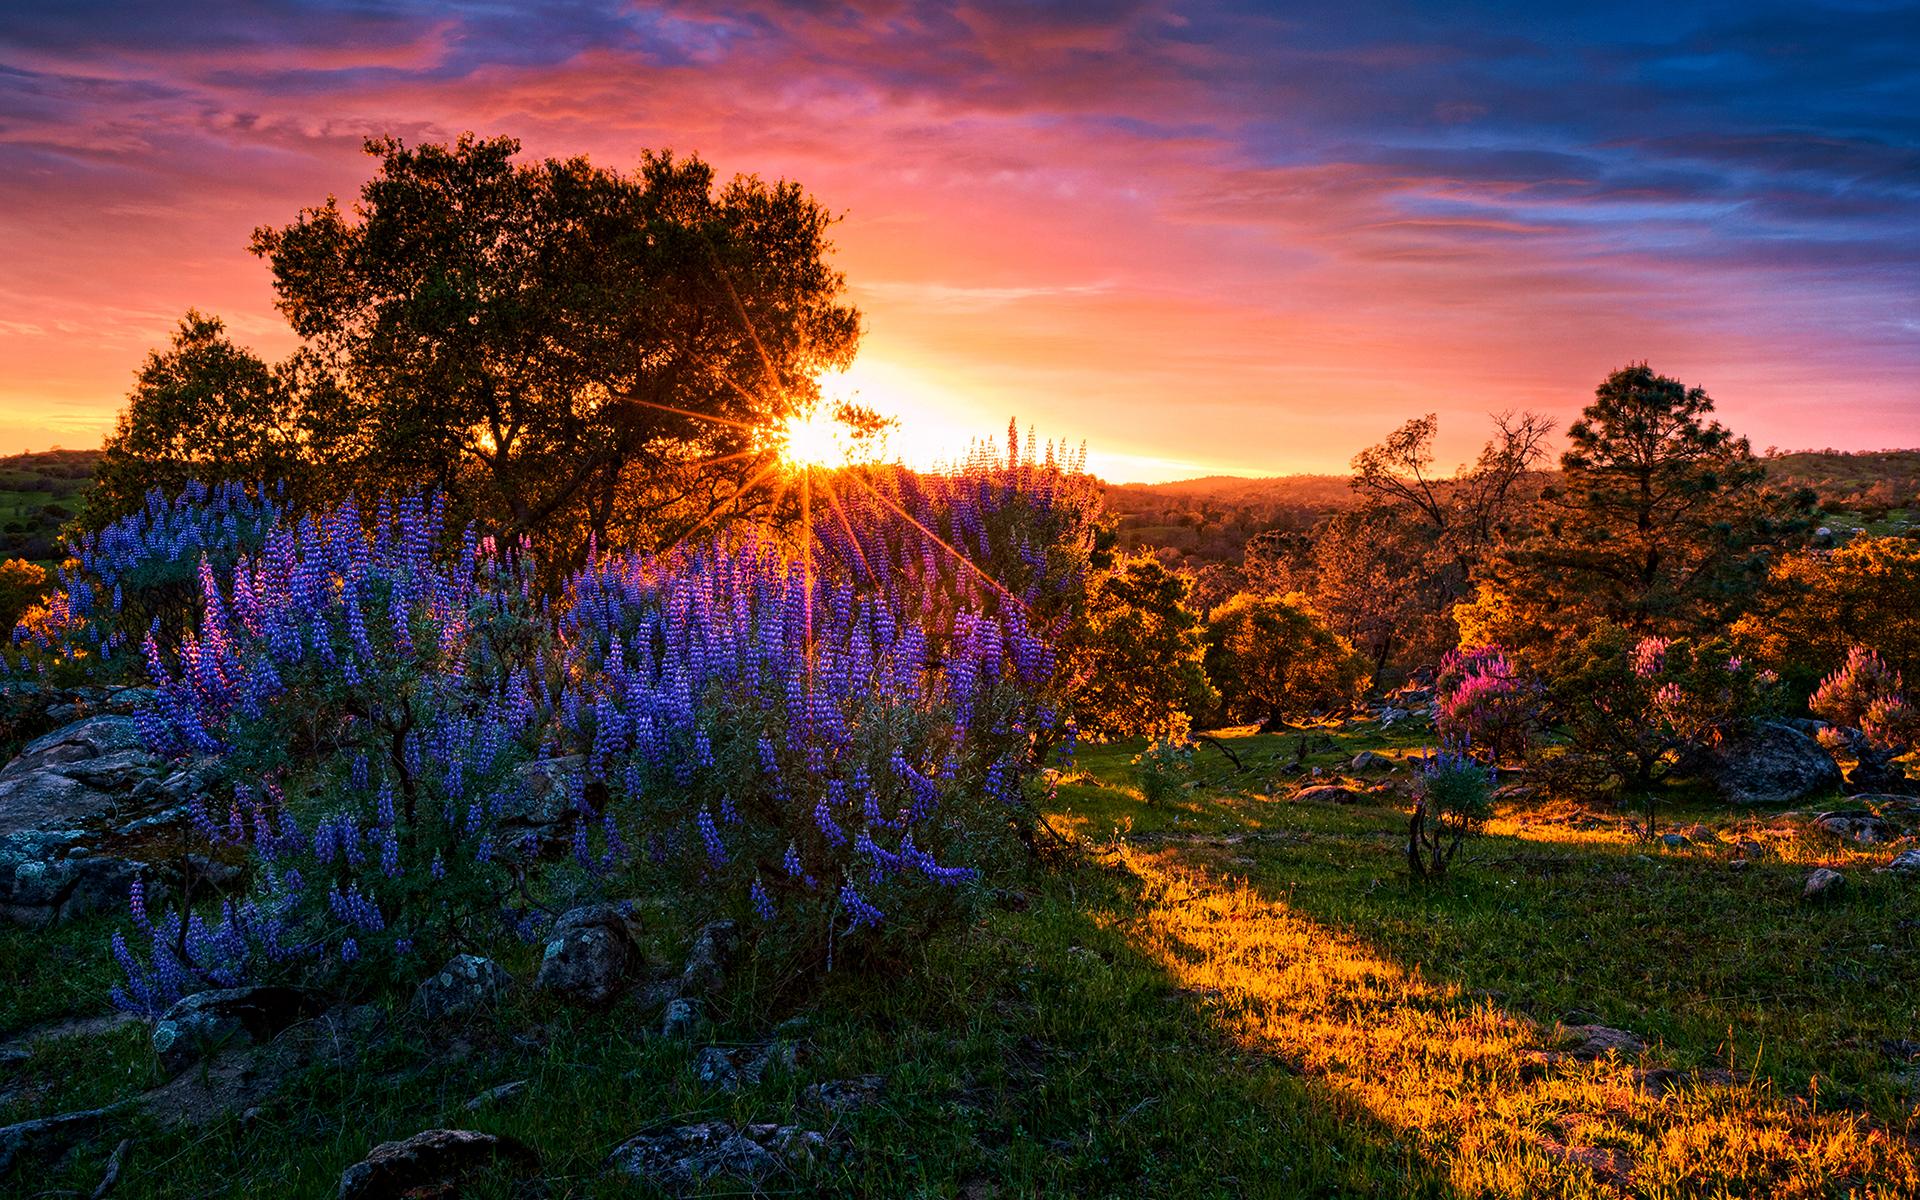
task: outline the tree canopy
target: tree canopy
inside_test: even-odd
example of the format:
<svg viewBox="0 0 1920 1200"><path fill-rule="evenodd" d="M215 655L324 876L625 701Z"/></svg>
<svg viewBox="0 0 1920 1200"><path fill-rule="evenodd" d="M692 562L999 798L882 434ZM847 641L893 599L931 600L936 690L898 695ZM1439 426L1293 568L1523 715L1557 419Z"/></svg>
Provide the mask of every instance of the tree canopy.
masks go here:
<svg viewBox="0 0 1920 1200"><path fill-rule="evenodd" d="M366 143L379 166L350 210L331 197L284 226L256 229L251 249L271 266L279 307L304 343L295 360L272 369L230 343L216 321L191 313L173 347L151 359L112 446L122 482L101 500L124 510L138 483L170 485L222 454L266 474L325 463L325 479L367 491L437 487L495 531L511 535L559 527L604 537L621 509L691 526L728 501L767 447L766 430L817 397L816 375L852 360L860 315L843 301L844 278L828 264L830 214L797 184L741 176L721 185L703 160L649 152L631 174L576 158L519 162L517 140L466 135L451 144L406 145L391 137Z"/></svg>

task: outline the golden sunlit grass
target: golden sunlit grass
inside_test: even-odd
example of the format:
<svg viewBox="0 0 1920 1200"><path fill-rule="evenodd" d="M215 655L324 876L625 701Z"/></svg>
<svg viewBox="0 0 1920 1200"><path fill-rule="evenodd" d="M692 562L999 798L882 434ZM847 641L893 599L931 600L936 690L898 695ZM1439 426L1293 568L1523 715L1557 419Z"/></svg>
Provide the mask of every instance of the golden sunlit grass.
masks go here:
<svg viewBox="0 0 1920 1200"><path fill-rule="evenodd" d="M1288 803L1294 738L1234 736L1243 771L1202 748L1199 785L1184 802L1141 805L1125 745L1082 752L1081 769L1062 779L1054 821L1139 881L1143 902L1125 932L1184 987L1209 998L1215 1022L1243 1047L1269 1055L1326 1087L1348 1121L1399 1130L1462 1196L1903 1196L1920 1194L1920 1081L1908 1060L1920 980L1910 968L1920 926L1920 888L1879 871L1894 850L1833 839L1800 813L1733 811L1721 804L1681 803L1661 821L1690 839L1674 847L1637 836L1631 811L1559 802L1506 807L1439 888L1414 887L1404 875L1404 815L1391 773L1376 804ZM1398 755L1420 746L1420 734L1360 726L1335 736L1306 762L1332 778L1358 748ZM1570 1025L1609 1024L1638 1034L1645 1049L1589 1060L1571 1054L1583 1039ZM1802 904L1799 884L1814 865L1844 869L1851 891L1842 905Z"/></svg>
<svg viewBox="0 0 1920 1200"><path fill-rule="evenodd" d="M1582 1061L1560 1051L1581 1037L1504 1012L1499 1005L1385 960L1363 943L1303 918L1283 904L1191 862L1190 850L1124 854L1124 863L1145 883L1147 902L1139 933L1144 946L1185 986L1214 996L1219 1021L1247 1044L1273 1052L1350 1099L1370 1116L1418 1137L1426 1153L1449 1166L1452 1184L1470 1195L1685 1195L1718 1193L1823 1196L1840 1180L1862 1181L1864 1196L1912 1196L1920 1186L1920 1162L1912 1145L1847 1112L1820 1112L1811 1100L1780 1096L1765 1082L1742 1081L1731 1070L1664 1077L1655 1054Z"/></svg>

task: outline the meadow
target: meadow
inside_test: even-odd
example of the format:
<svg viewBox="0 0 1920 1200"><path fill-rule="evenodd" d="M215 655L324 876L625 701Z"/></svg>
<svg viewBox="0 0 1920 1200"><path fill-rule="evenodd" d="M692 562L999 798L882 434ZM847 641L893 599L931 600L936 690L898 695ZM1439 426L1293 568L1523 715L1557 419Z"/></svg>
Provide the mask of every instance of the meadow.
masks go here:
<svg viewBox="0 0 1920 1200"><path fill-rule="evenodd" d="M408 1013L404 991L373 998L378 1020L351 1045L351 1070L316 1065L255 1106L184 1130L136 1109L109 1114L86 1144L32 1179L29 1194L89 1193L121 1137L136 1143L117 1195L333 1196L342 1170L378 1142L439 1124L499 1132L540 1146L545 1195L646 1195L600 1171L617 1144L649 1129L701 1121L801 1123L833 1135L834 1154L766 1183L769 1194L969 1196L1080 1195L1911 1195L1920 1177L1911 1121L1920 1075L1908 1017L1916 1002L1920 888L1875 870L1887 852L1834 839L1793 813L1679 809L1688 844L1650 850L1612 810L1514 808L1496 817L1457 886L1435 892L1403 872L1405 757L1424 749L1427 731L1358 720L1296 736L1232 733L1239 769L1215 752L1176 802L1143 803L1126 743L1090 749L1060 782L1047 819L1072 840L1061 867L907 954L885 988L831 976L804 1005L762 1009L746 976L702 1043L728 1049L790 1043L793 1061L736 1088L700 1079L695 1044L663 1037L643 988L591 1013L515 988L483 1019L439 1026ZM99 921L45 933L0 932L9 1074L0 1121L114 1104L163 1083L141 1023L108 1024L98 997L113 972ZM1346 777L1354 787L1382 789L1347 805L1292 798L1297 789L1338 778L1363 749L1401 764ZM1845 870L1854 889L1837 905L1803 904L1801 881L1814 864ZM808 1085L876 1076L872 1098L836 1113ZM1581 1050L1594 1025L1628 1031L1644 1046ZM531 974L530 947L501 944L497 953L518 978ZM505 1170L466 1194L524 1195ZM684 932L665 922L649 931L664 962ZM693 1194L741 1194L738 1181L719 1180Z"/></svg>

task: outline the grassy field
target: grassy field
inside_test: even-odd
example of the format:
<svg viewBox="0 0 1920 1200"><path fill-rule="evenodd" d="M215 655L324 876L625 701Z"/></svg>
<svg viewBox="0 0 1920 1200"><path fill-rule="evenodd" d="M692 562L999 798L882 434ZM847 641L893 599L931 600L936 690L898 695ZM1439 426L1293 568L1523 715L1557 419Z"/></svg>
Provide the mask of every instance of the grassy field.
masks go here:
<svg viewBox="0 0 1920 1200"><path fill-rule="evenodd" d="M697 1119L796 1122L833 1134L835 1158L766 1185L771 1193L894 1196L1910 1196L1919 1191L1920 882L1874 872L1890 851L1838 844L1793 816L1682 808L1667 815L1695 839L1679 849L1637 839L1621 814L1555 804L1504 813L1441 885L1413 886L1400 859L1405 816L1389 789L1350 806L1291 800L1298 738L1250 735L1227 739L1242 768L1208 747L1186 798L1148 808L1134 786L1129 745L1090 749L1059 787L1050 820L1077 843L1073 861L990 905L977 924L926 941L886 987L843 976L810 1001L749 1020L744 1002L693 1044L659 1038L657 1011L632 998L598 1014L567 1010L519 987L498 1013L454 1028L418 1024L396 994L350 1070L312 1069L248 1112L179 1130L137 1112L114 1115L72 1155L5 1181L24 1195L91 1194L113 1145L134 1138L116 1196L332 1196L342 1170L376 1143L440 1125L510 1133L539 1149L547 1196L644 1195L601 1169L621 1139ZM0 1073L0 1123L114 1100L159 1082L141 1025L120 1025L30 1042ZM46 934L0 932L0 1024L9 1030L103 1011L108 921ZM732 1094L698 1082L692 1065L699 1044L746 1045L777 1036L795 1042L798 1062ZM1401 757L1421 743L1362 724L1315 739L1303 766L1331 775L1362 747ZM877 1102L837 1116L803 1100L805 1084L862 1075L885 1078ZM1850 885L1837 904L1802 904L1801 881L1814 863L1841 867ZM1632 1032L1646 1048L1588 1058L1575 1053L1592 1023ZM506 1176L476 1184L475 1196L529 1195ZM532 977L534 950L501 950L517 979ZM486 1089L527 1081L509 1100L467 1108ZM1757 860L1736 854L1741 840L1765 846ZM1406 769L1368 777L1389 787Z"/></svg>

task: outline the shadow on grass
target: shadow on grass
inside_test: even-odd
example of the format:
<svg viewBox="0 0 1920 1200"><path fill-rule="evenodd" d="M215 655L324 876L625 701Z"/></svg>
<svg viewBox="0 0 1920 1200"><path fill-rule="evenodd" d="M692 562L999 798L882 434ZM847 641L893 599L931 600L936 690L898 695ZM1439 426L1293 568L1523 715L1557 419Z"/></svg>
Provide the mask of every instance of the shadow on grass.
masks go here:
<svg viewBox="0 0 1920 1200"><path fill-rule="evenodd" d="M1911 935L1910 896L1862 894L1848 912L1804 909L1783 868L1735 870L1717 857L1663 859L1628 849L1488 838L1448 884L1417 890L1405 879L1397 811L1270 805L1256 835L1195 836L1121 852L1153 900L1141 943L1188 986L1216 989L1220 1027L1326 1084L1427 1149L1461 1191L1478 1194L1824 1194L1834 1190L1894 1196L1920 1189L1920 1159L1907 1135L1777 1086L1864 1039L1901 1023L1914 1001L1911 973L1835 974L1832 949L1868 935ZM1644 1060L1567 1057L1561 1022L1622 1025L1655 1043ZM1862 1107L1898 1113L1887 1096ZM1752 1081L1725 1068L1763 1068Z"/></svg>
<svg viewBox="0 0 1920 1200"><path fill-rule="evenodd" d="M408 1019L396 994L384 1031L361 1047L351 1067L307 1070L254 1110L199 1127L175 1128L151 1115L107 1120L64 1158L19 1163L0 1186L90 1194L113 1147L125 1136L136 1140L115 1196L334 1196L342 1170L378 1143L440 1126L509 1134L537 1150L547 1197L661 1194L602 1172L608 1151L630 1136L699 1121L799 1123L832 1133L842 1152L831 1162L765 1182L765 1193L877 1196L1453 1196L1417 1142L1340 1090L1240 1041L1214 1023L1212 994L1187 985L1134 936L1150 916L1131 877L1086 866L1058 873L964 927L912 946L891 979L832 977L806 1013L800 1066L732 1094L699 1082L692 1063L699 1044L743 1044L768 1037L768 1019L724 1023L692 1045L657 1037L658 1013L628 999L601 1013L558 1007L520 988L499 1011L459 1026L422 1027ZM878 1102L837 1115L806 1103L806 1084L862 1074L886 1079ZM461 1195L520 1195L507 1178L474 1180ZM467 1107L488 1088L522 1078L526 1088L501 1102ZM79 1038L63 1044L72 1064L95 1062L103 1046ZM739 1179L717 1179L696 1195L746 1195ZM529 977L532 962L507 959L518 978Z"/></svg>

